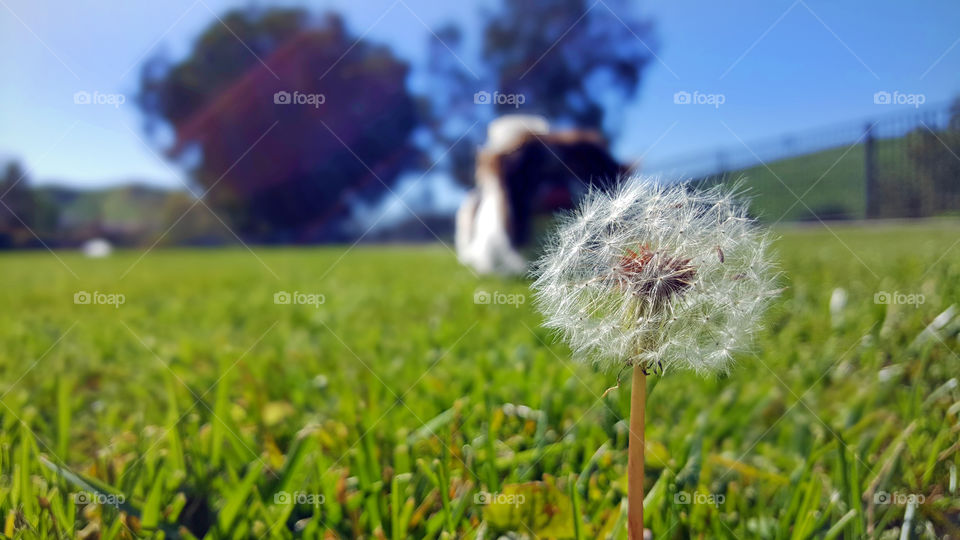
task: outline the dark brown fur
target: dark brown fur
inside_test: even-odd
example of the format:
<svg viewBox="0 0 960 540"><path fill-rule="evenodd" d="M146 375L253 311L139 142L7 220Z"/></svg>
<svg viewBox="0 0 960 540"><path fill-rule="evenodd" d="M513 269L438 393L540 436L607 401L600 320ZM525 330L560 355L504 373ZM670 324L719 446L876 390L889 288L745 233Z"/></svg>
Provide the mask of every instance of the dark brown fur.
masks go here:
<svg viewBox="0 0 960 540"><path fill-rule="evenodd" d="M573 207L581 195L591 188L606 189L615 185L630 169L618 163L609 153L606 142L599 133L587 130L570 130L548 134L528 133L509 149L499 152L480 151L477 157L477 179L496 178L506 196L508 222L506 226L515 247L526 244L529 240L531 222L534 215Z"/></svg>

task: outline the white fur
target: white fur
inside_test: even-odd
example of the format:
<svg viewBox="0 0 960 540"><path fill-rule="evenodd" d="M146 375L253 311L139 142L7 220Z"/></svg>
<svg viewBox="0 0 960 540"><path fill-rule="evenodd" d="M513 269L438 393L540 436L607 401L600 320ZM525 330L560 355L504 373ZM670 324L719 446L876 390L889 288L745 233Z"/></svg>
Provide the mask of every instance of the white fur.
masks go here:
<svg viewBox="0 0 960 540"><path fill-rule="evenodd" d="M457 212L455 242L459 260L482 274L489 273L519 274L526 271L527 262L512 244L507 230L509 206L503 187L503 181L491 171L478 167L476 178L477 187L469 193ZM488 127L488 140L481 152L494 153L507 151L518 144L527 133L545 134L549 132L549 124L544 117L529 115L508 115L493 120Z"/></svg>
<svg viewBox="0 0 960 540"><path fill-rule="evenodd" d="M476 190L471 191L457 215L457 249L460 262L471 267L481 274L497 273L508 274L518 274L526 271L526 261L513 247L504 224L506 223L504 194L497 184L488 183Z"/></svg>
<svg viewBox="0 0 960 540"><path fill-rule="evenodd" d="M487 132L487 142L483 150L490 152L503 152L516 145L528 133L543 135L549 133L549 123L544 117L535 115L521 115L507 115L497 118L490 122Z"/></svg>

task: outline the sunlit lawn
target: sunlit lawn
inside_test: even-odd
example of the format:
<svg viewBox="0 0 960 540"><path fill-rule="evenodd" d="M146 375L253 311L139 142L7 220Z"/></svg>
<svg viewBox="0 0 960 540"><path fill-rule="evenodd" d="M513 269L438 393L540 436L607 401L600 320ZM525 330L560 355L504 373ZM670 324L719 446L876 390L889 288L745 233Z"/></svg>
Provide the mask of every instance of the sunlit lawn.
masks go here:
<svg viewBox="0 0 960 540"><path fill-rule="evenodd" d="M443 246L359 248L177 250L129 251L100 260L44 251L0 254L0 374L0 502L7 536L113 538L157 534L221 538L494 538L505 529L540 537L625 538L626 423L630 395L613 387L617 377L573 362L568 350L543 329L527 295L528 281L475 278ZM858 538L900 527L910 502L914 537L960 536L960 501L956 491L960 404L958 343L960 290L960 223L783 228L777 247L785 288L755 349L727 379L705 380L684 372L668 373L651 391L647 416L647 524L658 538ZM918 305L875 303L882 291L901 301L923 299ZM299 293L289 305L273 301L281 291ZM80 291L90 292L91 304L73 303ZM942 313L939 332L922 332Z"/></svg>

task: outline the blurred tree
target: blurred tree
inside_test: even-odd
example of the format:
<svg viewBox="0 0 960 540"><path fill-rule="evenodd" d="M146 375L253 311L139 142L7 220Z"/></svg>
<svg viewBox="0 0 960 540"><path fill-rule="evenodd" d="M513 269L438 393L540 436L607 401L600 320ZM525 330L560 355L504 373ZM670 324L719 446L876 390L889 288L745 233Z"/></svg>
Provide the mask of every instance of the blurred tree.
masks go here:
<svg viewBox="0 0 960 540"><path fill-rule="evenodd" d="M33 194L29 187L25 177L26 173L17 162L9 162L5 166L0 177L0 233L0 248L7 248L23 246L31 242L33 236L29 229L35 220L36 207Z"/></svg>
<svg viewBox="0 0 960 540"><path fill-rule="evenodd" d="M652 24L636 17L633 5L625 0L608 0L603 3L590 3L584 0L531 0L522 2L506 2L497 10L483 14L482 66L467 66L462 60L466 55L458 53L463 37L458 28L449 25L438 29L429 39L427 66L430 128L438 144L436 152L443 152L455 179L466 187L474 185L474 151L484 140L486 123L495 115L515 113L541 114L560 126L598 129L609 139L615 138L621 116L605 114L634 97L641 81L641 73L652 57ZM474 102L477 92L488 92L489 102ZM522 95L522 105L510 97Z"/></svg>
<svg viewBox="0 0 960 540"><path fill-rule="evenodd" d="M386 48L348 34L340 17L331 13L317 19L300 9L249 10L232 11L205 29L186 58L175 63L156 56L143 67L139 102L148 117L148 132L163 121L173 128L174 141L167 152L192 168L192 178L202 191L209 190L207 200L242 235L264 241L344 240L341 223L348 214L350 200L376 198L403 172L418 165L420 155L410 138L421 121L417 104L405 86L409 67Z"/></svg>
<svg viewBox="0 0 960 540"><path fill-rule="evenodd" d="M476 147L483 142L484 126L482 112L473 101L473 96L477 89L478 80L452 51L459 50L463 39L462 31L452 23L436 30L428 39L426 75L430 91L423 101L424 117L437 145L433 149L434 159L441 155L455 180L462 185L472 186L474 182L474 164Z"/></svg>
<svg viewBox="0 0 960 540"><path fill-rule="evenodd" d="M585 0L528 0L523 2L505 2L502 9L488 18L483 38L483 57L495 74L498 90L505 94L522 94L525 100L523 111L540 113L555 121L568 121L577 127L601 129L610 135L612 128L605 120L605 114L618 90L623 98L632 98L639 86L642 71L652 57L651 42L652 25L636 17L632 2L625 0L607 0L598 3ZM517 108L508 102L494 104L499 113L515 112Z"/></svg>

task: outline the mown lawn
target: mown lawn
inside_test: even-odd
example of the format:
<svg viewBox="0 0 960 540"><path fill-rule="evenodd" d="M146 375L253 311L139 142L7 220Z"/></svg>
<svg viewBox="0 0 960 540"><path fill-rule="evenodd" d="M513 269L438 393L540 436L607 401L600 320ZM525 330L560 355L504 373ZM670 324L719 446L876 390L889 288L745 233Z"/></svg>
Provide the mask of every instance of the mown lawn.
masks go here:
<svg viewBox="0 0 960 540"><path fill-rule="evenodd" d="M127 251L99 261L44 251L0 254L0 397L0 509L6 536L112 538L143 536L233 538L495 538L507 530L539 537L625 538L626 416L630 402L626 388L603 395L617 377L573 362L567 349L539 327L525 280L477 279L441 246L362 248L184 250ZM960 312L960 223L929 223L782 229L777 247L787 289L770 314L761 339L730 376L715 381L676 371L652 382L647 417L647 523L656 538L895 538L907 514L914 538L960 537L960 502L957 485L960 396ZM323 295L323 304L275 304L273 295L281 291ZM79 291L102 293L92 302L123 298L121 305L74 304ZM882 291L901 301L924 299L917 305L875 303Z"/></svg>

